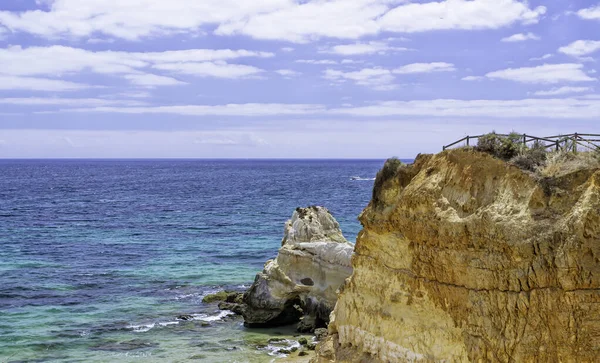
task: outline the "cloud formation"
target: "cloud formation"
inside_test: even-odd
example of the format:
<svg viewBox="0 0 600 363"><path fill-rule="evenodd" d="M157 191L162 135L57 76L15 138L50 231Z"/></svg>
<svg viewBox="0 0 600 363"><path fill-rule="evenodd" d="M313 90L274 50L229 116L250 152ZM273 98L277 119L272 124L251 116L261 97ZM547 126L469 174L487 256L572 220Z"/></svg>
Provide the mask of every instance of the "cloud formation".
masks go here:
<svg viewBox="0 0 600 363"><path fill-rule="evenodd" d="M73 82L58 80L34 77L24 77L5 75L0 74L0 90L18 90L41 91L59 92L70 91L76 91L91 88L91 86L89 85Z"/></svg>
<svg viewBox="0 0 600 363"><path fill-rule="evenodd" d="M530 67L512 68L491 72L486 74L486 78L508 80L522 83L541 84L554 84L564 82L587 82L596 81L596 79L589 76L583 71L583 64L567 63L565 64L546 64L535 67Z"/></svg>
<svg viewBox="0 0 600 363"><path fill-rule="evenodd" d="M573 42L566 46L561 47L558 51L564 54L576 57L580 57L594 53L600 50L600 41L588 40L578 40Z"/></svg>
<svg viewBox="0 0 600 363"><path fill-rule="evenodd" d="M456 70L453 64L444 62L433 62L431 63L416 63L410 64L394 69L393 72L395 74L407 74L424 73L447 72L451 72Z"/></svg>
<svg viewBox="0 0 600 363"><path fill-rule="evenodd" d="M520 33L509 36L501 39L502 42L520 42L530 40L540 40L541 38L533 33L529 32L530 33Z"/></svg>
<svg viewBox="0 0 600 363"><path fill-rule="evenodd" d="M515 0L448 0L436 2L406 4L402 1L384 0L342 0L320 1L269 0L241 2L234 0L207 0L192 2L185 0L158 1L150 0L88 0L83 3L79 0L56 0L51 3L49 11L34 10L17 13L0 10L0 25L17 32L25 32L46 38L65 37L91 37L97 34L134 41L146 37L162 36L171 34L196 32L204 28L215 28L214 33L220 35L231 35L240 34L259 39L282 40L304 43L321 38L355 39L384 32L410 33L437 30L451 30L496 29L517 23L528 24L536 23L546 11L545 7L530 8L526 3Z"/></svg>
<svg viewBox="0 0 600 363"><path fill-rule="evenodd" d="M537 91L532 94L538 96L555 96L567 94L577 93L581 93L590 92L594 89L590 87L582 87L562 86L564 87L555 88L545 91Z"/></svg>
<svg viewBox="0 0 600 363"><path fill-rule="evenodd" d="M588 20L600 20L600 4L589 8L585 8L578 11L577 14L580 18Z"/></svg>
<svg viewBox="0 0 600 363"><path fill-rule="evenodd" d="M444 99L401 101L377 101L365 106L329 108L324 105L314 104L242 104L208 105L155 106L139 107L118 107L64 108L59 112L92 113L153 114L170 114L188 116L224 116L255 117L278 116L306 116L319 115L333 117L379 118L394 117L461 117L514 118L583 119L596 119L600 113L600 99L589 97L578 98L552 98L544 99L538 98L509 100L479 99L474 100Z"/></svg>
<svg viewBox="0 0 600 363"><path fill-rule="evenodd" d="M251 57L262 58L272 57L273 53L256 51L221 49L193 49L158 52L89 51L84 49L56 45L47 47L26 47L16 46L0 49L0 75L18 77L44 76L51 78L73 76L85 71L104 75L121 76L132 84L146 87L182 85L186 83L162 74L153 74L158 70L173 74L184 74L202 77L229 78L242 78L262 72L260 68L244 65L226 63L226 60ZM84 85L53 79L43 81L39 80L34 84L32 79L23 79L23 84L29 84L31 89L46 90L60 90L83 89ZM26 86L11 82L12 89L21 89ZM10 89L5 85L5 89Z"/></svg>
<svg viewBox="0 0 600 363"><path fill-rule="evenodd" d="M337 45L327 48L321 50L322 53L328 53L340 55L349 56L371 54L386 54L391 52L406 51L410 49L403 47L394 47L385 42L377 41L372 41L370 42L359 42L351 44L347 44Z"/></svg>
<svg viewBox="0 0 600 363"><path fill-rule="evenodd" d="M340 70L328 69L325 71L322 77L335 83L343 83L347 81L351 81L357 85L367 87L379 91L384 91L391 90L397 87L394 83L395 78L389 70L382 68L365 68L358 71L345 72Z"/></svg>

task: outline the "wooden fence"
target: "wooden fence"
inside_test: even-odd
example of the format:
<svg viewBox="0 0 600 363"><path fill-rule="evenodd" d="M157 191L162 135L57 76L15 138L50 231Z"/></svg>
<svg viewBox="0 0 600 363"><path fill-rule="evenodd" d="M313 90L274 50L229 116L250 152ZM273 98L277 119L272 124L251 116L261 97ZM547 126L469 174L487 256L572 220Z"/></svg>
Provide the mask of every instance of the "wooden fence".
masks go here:
<svg viewBox="0 0 600 363"><path fill-rule="evenodd" d="M526 134L492 134L503 138L520 136L517 143L527 146L528 143L533 143L538 142L545 148L555 148L555 150L566 150L574 152L578 152L578 146L581 146L585 151L594 150L600 150L600 138L600 134L585 134L577 133L543 137L539 137ZM443 146L443 150L445 150L461 143L467 143L460 146L476 146L478 139L487 135L478 135L474 136L467 136L451 144Z"/></svg>

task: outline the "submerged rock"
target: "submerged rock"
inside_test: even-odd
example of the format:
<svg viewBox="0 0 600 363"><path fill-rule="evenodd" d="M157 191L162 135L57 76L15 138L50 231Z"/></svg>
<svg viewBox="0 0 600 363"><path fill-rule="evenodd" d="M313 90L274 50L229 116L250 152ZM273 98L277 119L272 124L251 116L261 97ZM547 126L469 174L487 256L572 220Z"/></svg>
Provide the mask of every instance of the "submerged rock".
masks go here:
<svg viewBox="0 0 600 363"><path fill-rule="evenodd" d="M338 223L325 207L297 208L291 219L286 223L282 245L276 259L267 261L263 271L257 275L253 284L244 296L244 303L248 306L243 312L246 326L259 327L275 326L298 322L302 316L308 315L313 318L318 326L324 326L329 320L329 315L337 299L337 290L352 271L350 264L353 247L343 236Z"/></svg>
<svg viewBox="0 0 600 363"><path fill-rule="evenodd" d="M194 317L192 315L186 314L182 314L177 316L177 320L188 321L194 320Z"/></svg>
<svg viewBox="0 0 600 363"><path fill-rule="evenodd" d="M205 296L202 300L203 303L212 303L221 301L225 301L231 292L225 291L220 291L218 292L213 294L209 294Z"/></svg>
<svg viewBox="0 0 600 363"><path fill-rule="evenodd" d="M364 228L358 236L353 263L354 271L340 295L329 325L330 335L318 346L320 361L357 362L590 362L597 361L600 344L600 181L599 169L584 169L558 176L549 183L489 155L466 150L451 150L435 155L420 155L413 165L388 167L389 172L378 174L372 201L359 218Z"/></svg>

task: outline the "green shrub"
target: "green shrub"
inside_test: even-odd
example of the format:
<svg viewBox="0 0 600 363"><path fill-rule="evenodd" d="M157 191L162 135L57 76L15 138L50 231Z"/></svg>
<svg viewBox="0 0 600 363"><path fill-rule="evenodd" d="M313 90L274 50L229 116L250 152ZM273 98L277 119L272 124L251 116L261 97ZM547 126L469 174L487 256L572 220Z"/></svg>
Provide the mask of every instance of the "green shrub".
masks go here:
<svg viewBox="0 0 600 363"><path fill-rule="evenodd" d="M540 141L536 140L531 148L522 148L519 154L513 157L510 161L512 164L522 169L531 171L535 171L546 164L547 157L547 153L544 145Z"/></svg>
<svg viewBox="0 0 600 363"><path fill-rule="evenodd" d="M518 155L525 146L521 142L522 138L522 134L513 132L507 136L502 136L493 132L482 136L478 139L478 143L475 149L506 161L510 160Z"/></svg>
<svg viewBox="0 0 600 363"><path fill-rule="evenodd" d="M501 145L501 141L500 137L494 132L481 136L478 140L477 146L475 148L476 150L487 153L493 155L497 155Z"/></svg>
<svg viewBox="0 0 600 363"><path fill-rule="evenodd" d="M403 164L397 157L392 157L385 162L381 170L377 173L373 189L373 199L377 200L384 183L389 180L395 176L398 170Z"/></svg>

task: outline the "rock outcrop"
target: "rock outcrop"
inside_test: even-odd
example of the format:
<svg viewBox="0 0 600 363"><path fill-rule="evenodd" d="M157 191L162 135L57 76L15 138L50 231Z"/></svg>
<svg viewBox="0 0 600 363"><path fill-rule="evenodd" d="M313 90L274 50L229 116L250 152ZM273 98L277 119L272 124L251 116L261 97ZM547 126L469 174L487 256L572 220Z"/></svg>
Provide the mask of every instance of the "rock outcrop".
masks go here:
<svg viewBox="0 0 600 363"><path fill-rule="evenodd" d="M329 316L337 299L337 290L351 274L352 270L350 263L353 247L343 236L338 223L326 208L316 207L298 208L285 226L284 237L276 259L267 261L263 271L257 275L253 284L243 297L246 307L242 313L247 326L260 327L290 324L302 320L299 329L305 331L311 331L329 321Z"/></svg>
<svg viewBox="0 0 600 363"><path fill-rule="evenodd" d="M352 262L354 272L342 289L329 326L329 337L319 345L319 361L360 362L399 362L422 361L461 362L597 362L600 352L600 170L573 171L550 179L542 179L483 153L465 150L451 150L435 155L420 155L413 165L396 167L378 175L372 201L359 217L364 228L358 237Z"/></svg>

